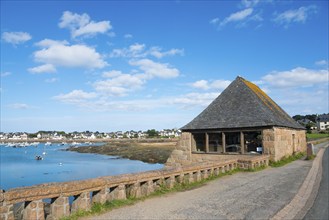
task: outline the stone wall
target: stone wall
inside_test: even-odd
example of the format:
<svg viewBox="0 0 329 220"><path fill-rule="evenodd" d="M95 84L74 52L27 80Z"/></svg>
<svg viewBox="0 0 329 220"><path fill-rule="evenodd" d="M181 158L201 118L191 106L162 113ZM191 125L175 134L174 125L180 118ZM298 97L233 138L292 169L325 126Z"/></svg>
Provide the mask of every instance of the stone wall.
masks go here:
<svg viewBox="0 0 329 220"><path fill-rule="evenodd" d="M191 144L192 134L188 132L183 132L181 136L181 137L177 143L175 148L172 153L168 159L166 163L166 166L170 166L171 167L185 165L191 164L191 156L192 158L191 151Z"/></svg>
<svg viewBox="0 0 329 220"><path fill-rule="evenodd" d="M269 154L271 160L276 161L280 160L282 157L291 155L295 153L302 152L306 152L306 135L304 130L298 130L286 128L275 127L271 129L267 129L263 130L263 140L264 154Z"/></svg>
<svg viewBox="0 0 329 220"><path fill-rule="evenodd" d="M190 183L204 179L212 175L218 175L229 171L239 167L247 169L268 164L268 157L256 157L255 160L243 161L235 159L222 162L217 161L184 166L173 168L167 168L160 170L114 176L108 176L86 180L57 183L44 184L13 189L6 191L0 190L0 220L14 220L14 206L20 204L22 210L16 215L18 219L31 220L55 220L69 215L80 210L90 210L92 203L104 203L108 201L130 198L137 198L149 195L158 189L164 186L171 188L175 186L175 184ZM69 196L74 198L72 205L69 203ZM51 203L43 202L49 199Z"/></svg>

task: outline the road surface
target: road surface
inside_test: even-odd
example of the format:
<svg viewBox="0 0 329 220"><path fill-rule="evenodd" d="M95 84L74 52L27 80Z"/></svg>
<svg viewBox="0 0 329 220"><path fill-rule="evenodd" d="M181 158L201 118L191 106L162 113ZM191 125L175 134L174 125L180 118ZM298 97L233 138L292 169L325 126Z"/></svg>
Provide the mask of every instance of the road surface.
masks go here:
<svg viewBox="0 0 329 220"><path fill-rule="evenodd" d="M329 162L328 164L329 156L329 149L327 148L323 156L322 165L322 178L320 184L319 190L316 198L312 207L305 216L304 219L310 220L319 219L329 219L329 186L328 182L329 176Z"/></svg>

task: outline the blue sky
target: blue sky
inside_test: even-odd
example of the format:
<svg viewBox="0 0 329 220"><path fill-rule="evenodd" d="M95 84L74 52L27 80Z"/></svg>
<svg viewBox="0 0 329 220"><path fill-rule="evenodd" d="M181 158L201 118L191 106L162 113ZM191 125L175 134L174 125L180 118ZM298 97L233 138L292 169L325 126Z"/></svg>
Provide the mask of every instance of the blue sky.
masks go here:
<svg viewBox="0 0 329 220"><path fill-rule="evenodd" d="M291 116L297 114L328 113L328 1L272 1L245 0L241 1L58 1L1 1L1 132L19 131L34 132L40 130L89 131L143 130L147 129L180 128L195 117L239 75L259 86Z"/></svg>

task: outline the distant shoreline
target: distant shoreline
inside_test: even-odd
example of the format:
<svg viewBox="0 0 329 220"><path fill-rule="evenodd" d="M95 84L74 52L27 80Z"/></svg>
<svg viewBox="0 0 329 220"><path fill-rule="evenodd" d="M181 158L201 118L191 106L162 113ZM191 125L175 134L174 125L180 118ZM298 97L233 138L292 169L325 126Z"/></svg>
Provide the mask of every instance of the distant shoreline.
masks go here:
<svg viewBox="0 0 329 220"><path fill-rule="evenodd" d="M58 143L67 142L65 143L82 142L124 142L149 143L173 142L177 142L179 138L170 138L172 139L166 138L156 138L136 139L129 139L125 138L127 139L68 139L64 139L60 140L54 139L1 139L0 142L7 143L14 143L29 142L27 143L35 142L39 142L43 143L45 142Z"/></svg>
<svg viewBox="0 0 329 220"><path fill-rule="evenodd" d="M81 153L93 153L105 155L116 156L123 158L142 161L148 163L155 163L164 164L167 160L176 146L177 140L170 139L166 141L154 139L147 139L138 141L130 140L117 140L109 142L104 145L100 146L80 146L76 147L72 146L66 149L68 151L73 151Z"/></svg>

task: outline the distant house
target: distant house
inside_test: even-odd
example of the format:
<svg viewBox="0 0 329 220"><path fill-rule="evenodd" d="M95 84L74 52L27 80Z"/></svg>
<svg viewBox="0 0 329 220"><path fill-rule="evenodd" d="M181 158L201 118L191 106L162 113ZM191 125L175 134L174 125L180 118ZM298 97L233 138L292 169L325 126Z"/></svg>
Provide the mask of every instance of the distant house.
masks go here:
<svg viewBox="0 0 329 220"><path fill-rule="evenodd" d="M27 140L28 139L28 135L25 133L24 133L20 135L20 138L23 140Z"/></svg>
<svg viewBox="0 0 329 220"><path fill-rule="evenodd" d="M312 121L306 118L296 121L301 125L305 127L310 126L311 131L312 130L315 130L316 129L316 125L315 122Z"/></svg>
<svg viewBox="0 0 329 220"><path fill-rule="evenodd" d="M318 118L316 120L317 128L319 130L325 130L329 129L329 114L323 114L316 117Z"/></svg>
<svg viewBox="0 0 329 220"><path fill-rule="evenodd" d="M193 162L197 162L200 158L200 154L203 154L202 158L212 160L216 154L241 154L260 153L270 155L270 159L276 161L285 156L291 155L298 152L302 152L306 151L306 129L295 121L266 94L257 86L241 77L237 77L206 109L190 122L181 128L182 134L179 143L168 160L167 164L174 163L187 164Z"/></svg>

